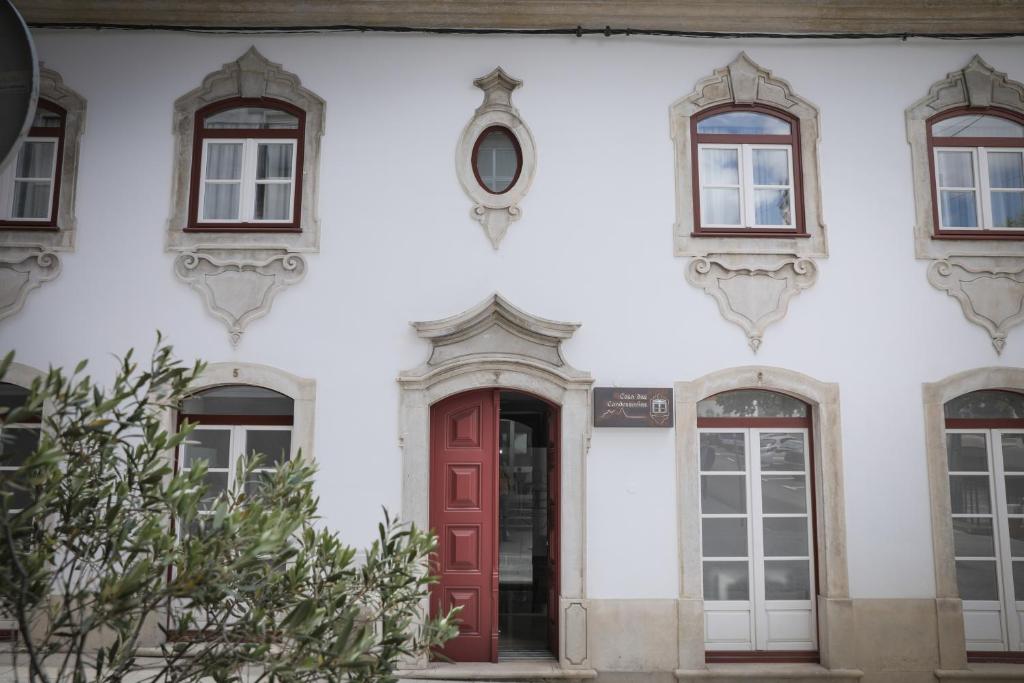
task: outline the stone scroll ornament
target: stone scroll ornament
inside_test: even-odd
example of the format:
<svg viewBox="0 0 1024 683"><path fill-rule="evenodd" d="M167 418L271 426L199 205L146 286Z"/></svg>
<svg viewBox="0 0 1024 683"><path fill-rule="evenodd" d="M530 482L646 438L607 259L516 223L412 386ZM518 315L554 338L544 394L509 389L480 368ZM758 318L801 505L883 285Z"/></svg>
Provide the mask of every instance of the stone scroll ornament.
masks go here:
<svg viewBox="0 0 1024 683"><path fill-rule="evenodd" d="M1002 266L992 263L993 259L969 258L962 257L957 259L945 259L932 262L927 275L930 283L958 301L966 318L987 331L998 354L1002 352L1010 328L1024 321L1024 262L1007 263Z"/></svg>
<svg viewBox="0 0 1024 683"><path fill-rule="evenodd" d="M473 203L471 215L483 228L494 249L498 248L511 223L521 218L520 203L530 188L536 168L536 150L532 134L511 102L512 93L523 84L498 67L487 75L474 80L473 84L484 92L484 99L463 131L456 150L456 170L460 183ZM474 170L474 152L478 141L487 130L496 127L503 128L514 137L519 149L519 173L510 186L501 193L490 192L481 184Z"/></svg>

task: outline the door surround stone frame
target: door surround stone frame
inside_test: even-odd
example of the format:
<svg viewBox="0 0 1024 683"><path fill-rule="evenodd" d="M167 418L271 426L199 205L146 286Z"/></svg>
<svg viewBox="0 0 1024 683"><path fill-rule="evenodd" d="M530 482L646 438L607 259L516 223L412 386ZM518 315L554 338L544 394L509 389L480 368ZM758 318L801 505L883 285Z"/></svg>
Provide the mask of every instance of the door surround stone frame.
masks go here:
<svg viewBox="0 0 1024 683"><path fill-rule="evenodd" d="M839 398L839 384L819 381L801 373L781 368L765 366L745 366L716 371L691 381L675 383L678 530L679 566L679 675L706 669L705 658L699 503L699 471L695 455L698 447L697 402L712 395L739 389L763 389L790 395L807 403L812 409L812 435L815 489L817 493L814 513L816 525L818 593L817 598L818 646L822 667L833 672L855 669L854 612L849 593Z"/></svg>
<svg viewBox="0 0 1024 683"><path fill-rule="evenodd" d="M585 461L590 442L590 391L593 381L589 374L572 368L562 357L560 342L571 337L579 325L542 319L517 309L496 293L478 305L457 316L435 321L412 323L419 336L431 341L431 356L422 366L399 374L400 397L399 438L403 454L402 519L424 529L429 525L430 408L436 402L462 392L486 388L517 389L561 406L561 522L559 626L559 666L563 669L590 673L587 643ZM425 657L404 663L404 667L426 667Z"/></svg>
<svg viewBox="0 0 1024 683"><path fill-rule="evenodd" d="M983 367L960 372L938 381L922 385L926 452L929 487L938 634L938 655L941 670L967 669L966 645L962 606L957 583L954 553L949 484L949 474L945 438L945 404L952 399L974 391L989 389L1001 389L1024 393L1024 368L1006 367Z"/></svg>

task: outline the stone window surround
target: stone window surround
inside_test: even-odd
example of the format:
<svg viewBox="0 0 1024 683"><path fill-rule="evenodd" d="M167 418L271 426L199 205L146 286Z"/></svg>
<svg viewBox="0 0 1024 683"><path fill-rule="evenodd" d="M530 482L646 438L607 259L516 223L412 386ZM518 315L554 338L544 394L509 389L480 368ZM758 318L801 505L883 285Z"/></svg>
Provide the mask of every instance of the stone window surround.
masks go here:
<svg viewBox="0 0 1024 683"><path fill-rule="evenodd" d="M496 293L466 312L442 320L412 323L420 336L430 341L433 348L427 363L399 375L400 396L399 439L403 453L402 519L429 529L429 493L430 435L430 406L454 394L484 388L498 388L522 391L560 406L561 449L561 494L559 636L558 667L573 671L573 677L593 677L588 650L585 535L586 529L586 454L590 447L592 377L567 364L561 354L560 341L571 337L579 325L542 319L515 308ZM421 659L404 663L407 668L424 668L427 662Z"/></svg>
<svg viewBox="0 0 1024 683"><path fill-rule="evenodd" d="M817 610L820 662L826 669L840 671L854 668L852 604L849 595L839 397L839 385L819 381L795 371L765 366L747 366L716 371L692 381L675 383L676 425L677 499L679 526L678 549L680 561L679 628L679 673L706 669L700 535L698 445L697 402L719 393L741 389L758 389L774 391L796 397L811 406L815 499L815 521L818 583Z"/></svg>
<svg viewBox="0 0 1024 683"><path fill-rule="evenodd" d="M303 461L314 462L314 424L316 383L314 379L304 378L270 366L243 362L209 363L189 388L189 394L212 388L224 386L254 386L272 390L291 398L294 403L291 450L290 458L301 457ZM168 411L164 427L171 431L177 428L178 411L174 409Z"/></svg>
<svg viewBox="0 0 1024 683"><path fill-rule="evenodd" d="M945 404L950 400L974 391L989 389L1000 389L1024 393L1024 368L1000 367L984 367L961 372L932 383L923 383L922 390L924 411L925 445L929 486L938 632L939 664L944 671L967 668L965 633L961 601L957 583L954 555L948 464L945 437Z"/></svg>
<svg viewBox="0 0 1024 683"><path fill-rule="evenodd" d="M957 300L966 319L986 331L996 352L1002 353L1010 329L1024 322L1024 310L1020 309L1019 300L1024 294L1024 239L1001 239L952 236L936 236L932 186L931 159L928 148L928 121L940 113L963 109L995 108L1024 116L1024 84L1009 79L1006 73L998 72L976 54L964 68L950 73L930 86L928 94L911 105L905 112L907 136L911 154L915 208L914 245L916 258L929 261L927 279L932 286Z"/></svg>
<svg viewBox="0 0 1024 683"><path fill-rule="evenodd" d="M318 95L303 87L299 78L261 55L254 46L246 54L204 77L201 86L178 98L174 104L173 131L175 136L171 196L171 214L167 223L165 250L174 255L174 274L200 294L209 312L226 325L232 345L237 345L249 322L268 314L276 295L282 290L302 280L307 268L305 254L319 251L320 225L317 209L321 140L324 130L325 103ZM211 104L228 99L267 99L287 103L305 112L301 170L296 168L296 179L301 185L299 231L275 232L252 230L238 230L215 232L188 230L196 113Z"/></svg>
<svg viewBox="0 0 1024 683"><path fill-rule="evenodd" d="M675 257L692 257L685 273L688 282L711 296L716 301L722 318L739 326L747 337L750 348L756 353L762 342L766 328L786 316L789 303L799 292L812 286L817 280L816 258L827 258L826 228L822 216L818 154L820 115L817 107L795 93L788 82L778 78L741 52L731 63L699 81L692 93L675 101L670 107L670 130L674 146L676 220L673 228ZM693 147L693 117L709 110L731 105L755 105L783 113L799 122L798 147L803 216L802 231L782 236L765 234L717 235L695 234Z"/></svg>
<svg viewBox="0 0 1024 683"><path fill-rule="evenodd" d="M63 150L55 221L56 227L38 227L7 225L0 228L0 274L10 270L10 275L0 278L0 320L15 314L22 308L29 293L38 286L59 276L62 267L59 252L74 252L76 237L75 199L80 156L80 141L85 125L86 101L77 93L66 86L58 72L39 65L39 96L65 109Z"/></svg>

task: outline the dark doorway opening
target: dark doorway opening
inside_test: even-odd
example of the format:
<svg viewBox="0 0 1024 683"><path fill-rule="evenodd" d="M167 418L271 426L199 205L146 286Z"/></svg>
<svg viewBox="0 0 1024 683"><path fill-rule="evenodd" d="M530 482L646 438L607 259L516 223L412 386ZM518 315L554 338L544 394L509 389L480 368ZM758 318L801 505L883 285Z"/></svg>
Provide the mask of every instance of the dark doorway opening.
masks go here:
<svg viewBox="0 0 1024 683"><path fill-rule="evenodd" d="M500 660L552 658L551 607L549 603L553 595L553 558L551 552L555 516L554 494L557 490L557 453L551 442L558 438L552 408L542 400L517 392L501 391L499 412L499 513L498 517L499 559L498 651Z"/></svg>

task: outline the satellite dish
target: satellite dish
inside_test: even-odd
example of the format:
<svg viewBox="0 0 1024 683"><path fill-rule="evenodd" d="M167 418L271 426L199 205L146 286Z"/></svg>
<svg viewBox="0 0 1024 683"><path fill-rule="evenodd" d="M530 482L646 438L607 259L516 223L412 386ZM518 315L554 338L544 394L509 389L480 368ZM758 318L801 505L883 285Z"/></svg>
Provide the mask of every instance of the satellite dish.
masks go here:
<svg viewBox="0 0 1024 683"><path fill-rule="evenodd" d="M34 118L38 93L38 67L33 43L27 26L9 0L0 0L0 171L11 162L22 140L30 128Z"/></svg>

